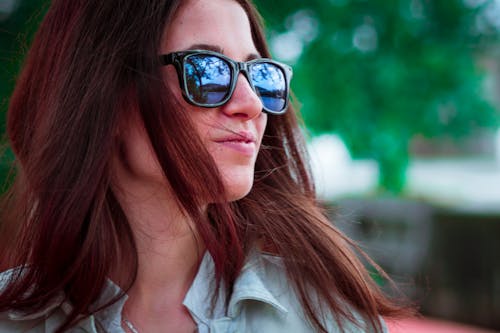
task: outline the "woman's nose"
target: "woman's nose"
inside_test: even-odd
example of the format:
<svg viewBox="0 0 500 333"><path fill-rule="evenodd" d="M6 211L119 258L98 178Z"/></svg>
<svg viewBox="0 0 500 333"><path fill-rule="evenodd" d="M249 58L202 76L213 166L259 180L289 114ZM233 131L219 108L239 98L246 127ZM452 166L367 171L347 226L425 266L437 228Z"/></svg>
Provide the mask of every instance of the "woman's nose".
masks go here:
<svg viewBox="0 0 500 333"><path fill-rule="evenodd" d="M224 105L223 105L221 109L226 115L235 117L235 116L246 119L252 119L258 116L262 113L263 106L261 100L253 89L245 76L240 73L237 79L236 85L230 100Z"/></svg>

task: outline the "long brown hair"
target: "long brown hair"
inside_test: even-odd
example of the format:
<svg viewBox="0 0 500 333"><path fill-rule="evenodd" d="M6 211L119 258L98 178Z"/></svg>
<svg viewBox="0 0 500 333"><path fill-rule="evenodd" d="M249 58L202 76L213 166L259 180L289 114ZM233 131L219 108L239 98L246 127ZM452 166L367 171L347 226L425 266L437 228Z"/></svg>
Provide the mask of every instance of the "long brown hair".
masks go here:
<svg viewBox="0 0 500 333"><path fill-rule="evenodd" d="M121 148L116 134L128 113L138 110L159 162L180 207L195 221L197 231L214 260L217 281L224 281L229 292L242 267L247 252L258 243L265 250L283 258L288 276L297 293L308 318L317 329L325 332L324 317L330 311L340 326L345 319L356 322L351 310L359 311L375 331L382 331L379 315L394 315L403 312L379 290L352 249L357 247L328 221L316 200L296 110L292 106L284 116L270 116L256 164L254 186L246 197L235 202L209 205L208 215L200 212L200 198L210 198L217 203L224 194L224 188L215 164L195 133L180 103L163 81L157 56L165 28L183 1L152 0L148 1L54 0L34 40L10 103L7 126L10 143L17 157L16 180L2 204L2 229L0 235L0 267L27 266L14 275L9 285L0 296L0 312L13 309L35 312L62 291L74 307L58 333L70 327L82 316L91 315L90 306L99 296L107 277L124 262L130 269L122 281L126 291L134 282L138 261L133 235L124 213L111 189L113 176L110 172L111 155ZM260 18L250 0L237 0L248 14L256 47L262 56L269 56Z"/></svg>

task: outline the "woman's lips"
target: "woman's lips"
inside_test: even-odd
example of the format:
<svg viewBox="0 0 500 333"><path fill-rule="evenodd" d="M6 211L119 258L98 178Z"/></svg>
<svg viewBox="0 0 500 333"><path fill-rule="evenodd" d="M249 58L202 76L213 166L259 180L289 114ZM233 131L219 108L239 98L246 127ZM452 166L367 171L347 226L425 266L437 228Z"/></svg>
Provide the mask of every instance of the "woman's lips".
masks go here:
<svg viewBox="0 0 500 333"><path fill-rule="evenodd" d="M253 156L257 150L255 137L252 133L248 132L241 132L234 134L230 134L216 139L213 141L235 151L247 156Z"/></svg>

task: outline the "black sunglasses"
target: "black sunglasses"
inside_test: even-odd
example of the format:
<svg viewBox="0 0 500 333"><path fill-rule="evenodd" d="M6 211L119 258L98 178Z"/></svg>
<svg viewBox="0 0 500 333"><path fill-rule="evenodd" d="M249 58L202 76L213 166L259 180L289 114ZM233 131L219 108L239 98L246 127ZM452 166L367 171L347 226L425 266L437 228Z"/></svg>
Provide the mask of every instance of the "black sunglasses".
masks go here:
<svg viewBox="0 0 500 333"><path fill-rule="evenodd" d="M190 50L181 52L174 52L160 57L163 65L173 64L176 68L183 95L187 102L193 105L208 108L221 106L229 101L235 88L238 76L240 72L244 74L253 90L263 103L263 111L273 114L284 114L287 108L289 97L289 87L293 69L289 66L267 58L262 58L244 62L237 62L219 53L205 50Z"/></svg>

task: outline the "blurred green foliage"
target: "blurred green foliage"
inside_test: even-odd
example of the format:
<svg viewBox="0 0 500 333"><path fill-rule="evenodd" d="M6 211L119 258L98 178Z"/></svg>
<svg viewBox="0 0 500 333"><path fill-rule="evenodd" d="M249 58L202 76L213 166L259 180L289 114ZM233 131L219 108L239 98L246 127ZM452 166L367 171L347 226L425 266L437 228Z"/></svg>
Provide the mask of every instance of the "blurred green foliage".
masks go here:
<svg viewBox="0 0 500 333"><path fill-rule="evenodd" d="M18 73L25 55L29 47L30 42L44 14L46 8L43 4L47 1L35 0L2 0L6 3L0 6L0 106L2 114L6 111L8 104L8 99L13 89L15 83L15 79ZM5 128L4 121L1 121L0 128L3 134Z"/></svg>
<svg viewBox="0 0 500 333"><path fill-rule="evenodd" d="M306 124L313 134L335 131L341 136L354 156L375 158L379 163L381 176L380 185L382 189L398 193L403 189L410 141L417 133L426 137L448 136L457 138L473 134L480 128L495 127L499 122L499 113L484 97L484 75L477 62L497 40L496 22L488 20L494 1L424 0L294 0L281 1L255 0L266 21L271 41L285 37L292 51L298 44L303 49L294 65L295 74L293 87L301 103ZM278 44L274 49L279 52L282 47Z"/></svg>
<svg viewBox="0 0 500 333"><path fill-rule="evenodd" d="M9 97L13 90L15 83L16 77L22 65L24 57L28 50L30 41L36 30L46 10L45 1L35 0L27 0L23 1L11 0L0 0L0 117L0 132L2 136L2 143L6 142L4 136L5 130L5 114L8 107ZM2 184L7 177L14 159L13 153L6 147L2 144L0 163L0 183Z"/></svg>
<svg viewBox="0 0 500 333"><path fill-rule="evenodd" d="M271 44L293 64L295 75L292 85L301 103L306 124L313 134L335 132L341 135L354 157L372 157L379 162L381 174L380 184L382 189L397 193L403 190L410 140L417 134L429 137L453 136L458 137L474 134L477 129L499 126L499 114L483 97L485 75L477 64L479 58L487 52L490 45L496 44L498 34L493 22L489 22L484 14L494 0L286 0L279 1L255 0L266 22ZM46 9L45 0L0 0L0 112L4 115L18 72L32 36ZM0 130L4 131L4 121L0 121ZM5 157L0 172L5 172Z"/></svg>

